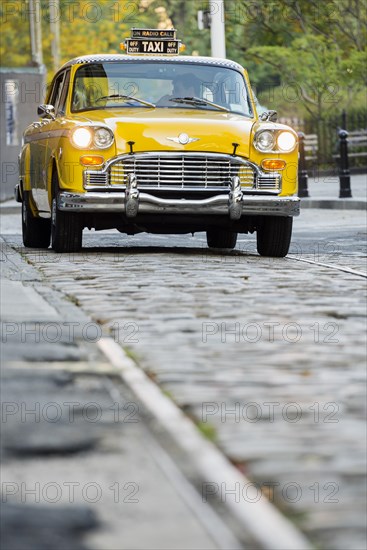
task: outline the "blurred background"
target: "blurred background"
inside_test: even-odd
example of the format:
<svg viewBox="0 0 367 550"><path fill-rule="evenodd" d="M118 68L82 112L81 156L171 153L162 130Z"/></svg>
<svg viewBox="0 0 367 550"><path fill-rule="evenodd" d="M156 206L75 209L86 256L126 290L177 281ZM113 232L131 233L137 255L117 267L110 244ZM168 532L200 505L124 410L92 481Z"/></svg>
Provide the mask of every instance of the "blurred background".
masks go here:
<svg viewBox="0 0 367 550"><path fill-rule="evenodd" d="M2 116L7 118L7 145L19 146L21 128L16 128L15 110L18 109L18 119L29 123L29 111L20 112L24 103L33 101L29 93L19 99L14 92L16 76L21 70L29 74L30 90L37 86L31 74L40 73L48 83L57 69L66 61L77 56L94 53L121 53L120 42L130 35L131 27L162 28L176 27L178 36L186 45L185 55L211 56L212 52L210 25L219 17L225 30L225 56L246 67L259 102L259 110L274 109L278 111L279 120L306 134L317 135L317 146L311 156L321 170L336 163L332 160L338 148L337 130L341 128L354 132L367 128L366 62L367 0L332 0L320 3L312 0L250 0L89 0L3 0L0 5L1 31L1 73L4 83L2 93L5 97L6 111ZM352 164L357 167L365 164L365 156L356 156ZM41 103L45 97L37 97L34 103ZM45 85L38 96L45 96Z"/></svg>

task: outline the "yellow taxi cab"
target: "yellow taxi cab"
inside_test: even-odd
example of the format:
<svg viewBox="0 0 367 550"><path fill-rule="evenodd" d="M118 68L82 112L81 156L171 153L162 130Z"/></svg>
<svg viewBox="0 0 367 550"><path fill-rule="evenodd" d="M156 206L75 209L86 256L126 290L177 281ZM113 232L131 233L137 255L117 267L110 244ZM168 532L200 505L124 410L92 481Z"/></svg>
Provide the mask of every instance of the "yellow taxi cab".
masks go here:
<svg viewBox="0 0 367 550"><path fill-rule="evenodd" d="M140 232L170 234L206 232L208 247L234 249L238 233L257 233L257 251L263 256L284 257L289 250L293 216L300 214L297 193L298 135L289 127L276 123L274 111L265 112L259 117L246 70L235 62L225 59L178 55L182 47L175 30L133 29L131 37L123 43L124 54L108 55L96 54L73 59L62 66L53 79L45 103L38 107L39 121L33 123L24 131L24 144L20 154L19 181L15 190L16 199L22 203L23 242L26 247L48 248L50 244L56 252L73 252L81 249L83 228L99 230L115 228L122 233L132 235Z"/></svg>

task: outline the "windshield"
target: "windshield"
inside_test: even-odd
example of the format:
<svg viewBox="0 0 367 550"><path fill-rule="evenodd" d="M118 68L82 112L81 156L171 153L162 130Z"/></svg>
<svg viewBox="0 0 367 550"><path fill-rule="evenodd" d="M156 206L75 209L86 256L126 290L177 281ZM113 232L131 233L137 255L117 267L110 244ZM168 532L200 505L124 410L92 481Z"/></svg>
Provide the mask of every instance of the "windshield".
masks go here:
<svg viewBox="0 0 367 550"><path fill-rule="evenodd" d="M253 116L251 103L243 75L231 68L195 63L153 62L136 61L132 62L114 62L96 63L84 65L77 70L75 75L71 108L71 112L77 112L96 109L131 108L156 108L173 109L171 108L228 111L249 117Z"/></svg>

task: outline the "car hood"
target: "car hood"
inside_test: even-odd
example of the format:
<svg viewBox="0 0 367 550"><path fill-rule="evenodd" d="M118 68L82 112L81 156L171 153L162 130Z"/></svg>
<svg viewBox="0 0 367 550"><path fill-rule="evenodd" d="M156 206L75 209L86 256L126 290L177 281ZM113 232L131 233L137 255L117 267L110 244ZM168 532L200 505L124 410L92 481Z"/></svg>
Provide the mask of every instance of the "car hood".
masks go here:
<svg viewBox="0 0 367 550"><path fill-rule="evenodd" d="M245 157L249 157L250 137L254 120L236 114L217 111L175 108L163 109L136 109L125 108L121 109L91 111L77 118L80 123L99 124L105 124L114 132L116 143L116 150L117 154L125 153L130 151L129 141L134 143L133 152L154 151L197 151L232 154L234 150L234 143L238 144L236 154ZM178 137L183 132L196 141L185 144L177 143Z"/></svg>

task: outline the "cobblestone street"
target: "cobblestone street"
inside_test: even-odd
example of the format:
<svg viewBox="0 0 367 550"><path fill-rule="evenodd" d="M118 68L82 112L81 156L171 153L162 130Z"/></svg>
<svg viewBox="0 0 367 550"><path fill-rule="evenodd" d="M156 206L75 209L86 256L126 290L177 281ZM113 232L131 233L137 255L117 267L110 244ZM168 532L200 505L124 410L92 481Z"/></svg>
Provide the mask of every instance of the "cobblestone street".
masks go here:
<svg viewBox="0 0 367 550"><path fill-rule="evenodd" d="M366 262L365 239L365 213L361 211L318 211L309 209L296 220L291 252L286 259L262 258L255 254L254 236L242 236L232 253L213 253L207 249L203 233L196 236L123 236L115 232L85 232L82 253L60 255L51 251L23 249L16 216L10 215L3 227L6 241L38 269L43 281L78 306L92 322L83 335L86 342L95 340L108 331L148 375L197 423L200 428L253 483L250 488L202 484L202 499L215 495L220 501L269 499L302 530L318 549L365 549L365 495L366 450L365 427L366 324L365 281Z"/></svg>

